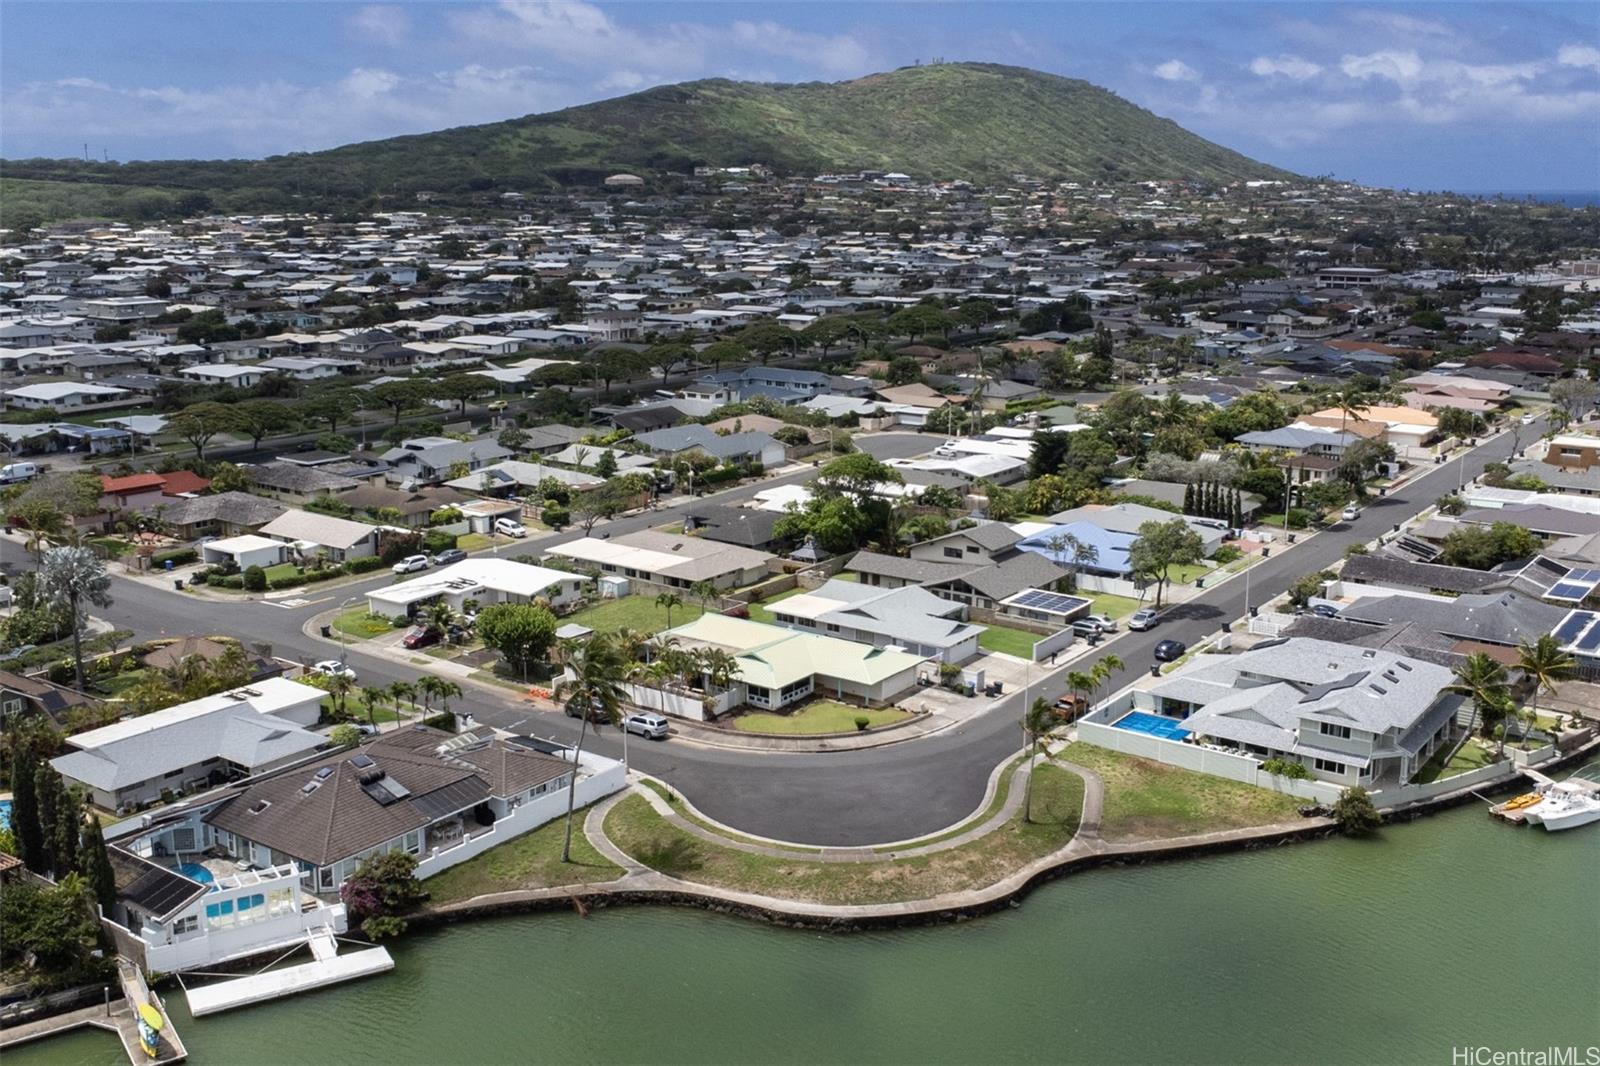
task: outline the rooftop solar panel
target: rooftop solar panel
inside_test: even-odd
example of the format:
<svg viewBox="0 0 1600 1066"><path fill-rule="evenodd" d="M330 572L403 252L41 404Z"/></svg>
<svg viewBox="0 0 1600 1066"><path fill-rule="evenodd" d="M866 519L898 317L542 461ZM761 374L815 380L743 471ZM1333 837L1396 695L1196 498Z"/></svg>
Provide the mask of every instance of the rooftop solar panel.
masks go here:
<svg viewBox="0 0 1600 1066"><path fill-rule="evenodd" d="M1600 569L1578 569L1570 571L1567 575L1566 580L1577 582L1600 583Z"/></svg>
<svg viewBox="0 0 1600 1066"><path fill-rule="evenodd" d="M1552 587L1546 594L1546 599L1559 600L1564 600L1576 602L1583 600L1592 591L1593 587L1586 584L1577 584L1569 582L1562 582Z"/></svg>
<svg viewBox="0 0 1600 1066"><path fill-rule="evenodd" d="M1086 601L1079 597L1039 590L1031 590L1018 595L1010 601L1013 605L1062 613L1072 611L1083 605Z"/></svg>
<svg viewBox="0 0 1600 1066"><path fill-rule="evenodd" d="M1577 641L1575 645L1578 651L1590 654L1600 651L1600 626L1591 626L1589 630Z"/></svg>
<svg viewBox="0 0 1600 1066"><path fill-rule="evenodd" d="M1579 611L1573 611L1558 625L1553 634L1556 640L1564 645L1570 643L1586 628L1595 620L1596 616L1595 612Z"/></svg>

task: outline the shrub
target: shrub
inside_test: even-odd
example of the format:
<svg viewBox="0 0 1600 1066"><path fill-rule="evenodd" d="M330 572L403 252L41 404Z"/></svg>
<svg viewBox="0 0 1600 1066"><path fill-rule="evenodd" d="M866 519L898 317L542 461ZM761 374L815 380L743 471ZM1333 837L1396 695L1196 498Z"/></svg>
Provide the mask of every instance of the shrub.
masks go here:
<svg viewBox="0 0 1600 1066"><path fill-rule="evenodd" d="M1367 791L1360 786L1352 786L1345 789L1333 806L1332 815L1341 831L1350 835L1366 835L1377 829L1383 820L1373 804Z"/></svg>
<svg viewBox="0 0 1600 1066"><path fill-rule="evenodd" d="M442 712L423 719L421 725L454 733L456 729L456 715L452 712Z"/></svg>
<svg viewBox="0 0 1600 1066"><path fill-rule="evenodd" d="M385 564L384 560L377 556L369 556L351 560L345 564L351 574L357 574L369 572L382 568Z"/></svg>
<svg viewBox="0 0 1600 1066"><path fill-rule="evenodd" d="M409 628L413 623L411 619L405 615L398 615L388 619L392 627L398 629Z"/></svg>
<svg viewBox="0 0 1600 1066"><path fill-rule="evenodd" d="M546 505L540 512L540 521L554 529L560 529L570 524L571 516L568 508L555 504L551 501L547 501Z"/></svg>
<svg viewBox="0 0 1600 1066"><path fill-rule="evenodd" d="M190 577L188 582L191 586L208 584L209 576L209 571L202 570L197 572Z"/></svg>
<svg viewBox="0 0 1600 1066"><path fill-rule="evenodd" d="M332 568L308 572L303 575L305 583L313 583L327 581L344 576L344 570L337 568Z"/></svg>
<svg viewBox="0 0 1600 1066"><path fill-rule="evenodd" d="M267 587L273 590L289 589L307 584L307 575L299 573L273 578L267 582Z"/></svg>
<svg viewBox="0 0 1600 1066"><path fill-rule="evenodd" d="M256 565L252 565L244 570L242 577L242 588L251 591L262 591L266 589L268 583L264 569Z"/></svg>
<svg viewBox="0 0 1600 1066"><path fill-rule="evenodd" d="M170 561L175 566L184 565L198 560L199 556L196 550L192 548L186 548L163 553L158 553L152 556L152 568L165 568L166 563Z"/></svg>
<svg viewBox="0 0 1600 1066"><path fill-rule="evenodd" d="M866 716L855 716L854 723L857 731L866 731L870 724L870 719Z"/></svg>
<svg viewBox="0 0 1600 1066"><path fill-rule="evenodd" d="M1223 545L1216 550L1212 557L1220 566L1242 559L1245 553L1235 545Z"/></svg>
<svg viewBox="0 0 1600 1066"><path fill-rule="evenodd" d="M330 732L329 739L333 744L341 746L353 746L359 743L361 736L359 729L353 724L345 723L337 726Z"/></svg>
<svg viewBox="0 0 1600 1066"><path fill-rule="evenodd" d="M243 575L232 575L230 576L213 576L208 579L209 584L216 587L230 589L242 589L244 585Z"/></svg>
<svg viewBox="0 0 1600 1066"><path fill-rule="evenodd" d="M1261 765L1261 769L1267 773L1291 779L1308 779L1311 775L1303 764L1296 761L1278 758L1274 758L1264 761Z"/></svg>
<svg viewBox="0 0 1600 1066"><path fill-rule="evenodd" d="M457 535L440 530L430 529L423 537L423 546L426 551L432 554L455 548L457 543Z"/></svg>

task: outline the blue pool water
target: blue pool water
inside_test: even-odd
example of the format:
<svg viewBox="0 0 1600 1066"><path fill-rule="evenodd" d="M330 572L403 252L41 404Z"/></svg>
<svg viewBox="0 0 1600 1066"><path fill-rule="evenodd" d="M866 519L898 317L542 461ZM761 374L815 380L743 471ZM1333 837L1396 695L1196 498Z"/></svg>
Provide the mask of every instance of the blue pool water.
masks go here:
<svg viewBox="0 0 1600 1066"><path fill-rule="evenodd" d="M12 804L12 800L0 800L0 829L9 829L10 825L10 816Z"/></svg>
<svg viewBox="0 0 1600 1066"><path fill-rule="evenodd" d="M1114 727L1174 741L1180 741L1189 736L1189 732L1181 727L1177 720L1141 711L1132 711L1114 723Z"/></svg>
<svg viewBox="0 0 1600 1066"><path fill-rule="evenodd" d="M199 864L187 862L179 865L178 872L191 879L209 885L213 884L214 876L207 868Z"/></svg>

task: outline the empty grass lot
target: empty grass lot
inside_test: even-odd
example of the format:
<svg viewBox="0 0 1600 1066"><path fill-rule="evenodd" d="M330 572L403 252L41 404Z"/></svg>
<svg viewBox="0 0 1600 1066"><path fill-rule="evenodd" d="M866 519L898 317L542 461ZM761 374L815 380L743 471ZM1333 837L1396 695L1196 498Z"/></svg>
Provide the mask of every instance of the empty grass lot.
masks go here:
<svg viewBox="0 0 1600 1066"><path fill-rule="evenodd" d="M1114 619L1119 619L1132 613L1142 605L1141 601L1128 597L1104 593L1096 594L1084 592L1092 601L1091 613L1105 614Z"/></svg>
<svg viewBox="0 0 1600 1066"><path fill-rule="evenodd" d="M599 632L614 632L623 627L642 632L654 633L668 628L667 609L656 605L654 595L635 595L605 601L577 612L562 621L584 625ZM694 620L703 613L699 603L685 597L685 603L671 610L671 625L675 627Z"/></svg>
<svg viewBox="0 0 1600 1066"><path fill-rule="evenodd" d="M1062 848L1076 833L1082 806L1083 782L1076 775L1054 767L1041 766L1035 782L1033 823L1025 822L1021 813L978 841L927 855L890 861L829 863L754 854L706 842L664 821L642 796L629 796L608 814L604 828L611 841L633 858L664 873L688 881L782 898L830 904L864 904L926 899L947 892L978 888L989 885L1029 862Z"/></svg>
<svg viewBox="0 0 1600 1066"><path fill-rule="evenodd" d="M1043 635L1005 626L991 625L980 635L979 644L984 651L1002 653L1025 659L1031 659L1033 645L1038 641L1044 639Z"/></svg>
<svg viewBox="0 0 1600 1066"><path fill-rule="evenodd" d="M855 718L864 716L869 719L870 727L885 725L910 717L910 713L896 708L864 709L829 700L818 700L791 714L759 713L745 714L734 719L733 725L741 731L761 733L814 734L856 731Z"/></svg>
<svg viewBox="0 0 1600 1066"><path fill-rule="evenodd" d="M1173 767L1083 743L1072 743L1060 754L1063 759L1098 772L1104 781L1105 791L1101 836L1113 841L1151 840L1296 820L1302 799Z"/></svg>
<svg viewBox="0 0 1600 1066"><path fill-rule="evenodd" d="M624 872L594 849L581 830L587 808L574 812L571 864L560 861L566 820L559 818L429 878L424 884L433 903L447 903L498 892L582 883L599 883L617 879Z"/></svg>
<svg viewBox="0 0 1600 1066"><path fill-rule="evenodd" d="M355 607L336 615L331 624L332 628L346 635L360 639L368 639L391 631L394 627L386 620L373 619L365 608Z"/></svg>

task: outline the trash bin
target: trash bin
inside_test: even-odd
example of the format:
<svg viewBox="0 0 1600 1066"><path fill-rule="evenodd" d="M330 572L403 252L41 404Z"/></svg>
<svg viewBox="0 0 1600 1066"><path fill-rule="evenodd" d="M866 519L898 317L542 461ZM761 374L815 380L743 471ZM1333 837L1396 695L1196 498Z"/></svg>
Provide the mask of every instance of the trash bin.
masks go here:
<svg viewBox="0 0 1600 1066"><path fill-rule="evenodd" d="M320 628L320 633L323 638L331 638L331 625L322 625Z"/></svg>
<svg viewBox="0 0 1600 1066"><path fill-rule="evenodd" d="M1195 582L1197 590L1205 588L1205 577L1197 577Z"/></svg>
<svg viewBox="0 0 1600 1066"><path fill-rule="evenodd" d="M181 591L184 587L184 579L174 579L174 585L175 589Z"/></svg>
<svg viewBox="0 0 1600 1066"><path fill-rule="evenodd" d="M1158 662L1154 662L1150 668L1150 675L1154 678L1159 678L1161 675L1161 664Z"/></svg>
<svg viewBox="0 0 1600 1066"><path fill-rule="evenodd" d="M164 561L164 570L171 572L174 568L174 561L170 558Z"/></svg>

